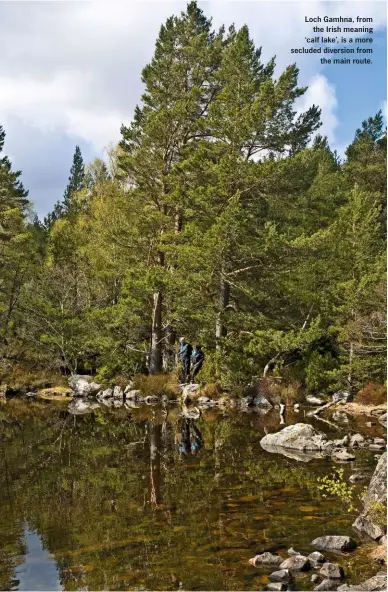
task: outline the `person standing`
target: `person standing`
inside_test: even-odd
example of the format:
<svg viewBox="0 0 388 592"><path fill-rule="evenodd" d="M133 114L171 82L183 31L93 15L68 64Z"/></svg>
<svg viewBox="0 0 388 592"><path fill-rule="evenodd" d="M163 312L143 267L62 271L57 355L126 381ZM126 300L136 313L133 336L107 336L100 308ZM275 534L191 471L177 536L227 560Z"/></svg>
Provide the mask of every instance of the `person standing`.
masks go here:
<svg viewBox="0 0 388 592"><path fill-rule="evenodd" d="M183 368L184 379L188 382L190 381L190 367L192 351L192 345L186 341L185 337L180 337L179 353L179 357Z"/></svg>
<svg viewBox="0 0 388 592"><path fill-rule="evenodd" d="M191 360L193 368L192 377L192 381L194 381L195 376L198 374L202 367L204 360L204 354L200 345L199 344L194 346L194 348L192 352Z"/></svg>

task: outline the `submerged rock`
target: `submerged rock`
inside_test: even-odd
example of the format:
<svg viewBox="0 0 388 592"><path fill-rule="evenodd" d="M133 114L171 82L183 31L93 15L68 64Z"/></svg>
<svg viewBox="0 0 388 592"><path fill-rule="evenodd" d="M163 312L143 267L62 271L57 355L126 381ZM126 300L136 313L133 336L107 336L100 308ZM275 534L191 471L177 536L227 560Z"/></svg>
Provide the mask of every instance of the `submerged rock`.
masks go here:
<svg viewBox="0 0 388 592"><path fill-rule="evenodd" d="M369 476L365 474L361 473L354 473L356 474L352 474L349 478L349 482L354 483L360 482L364 482L368 480Z"/></svg>
<svg viewBox="0 0 388 592"><path fill-rule="evenodd" d="M268 552L264 552L264 553L256 555L255 557L250 559L249 563L256 566L263 565L271 565L280 566L281 563L283 563L283 558L281 558L281 557Z"/></svg>
<svg viewBox="0 0 388 592"><path fill-rule="evenodd" d="M355 540L348 536L335 536L329 535L325 536L319 537L313 540L311 544L313 546L320 550L335 551L350 551L356 548L357 544Z"/></svg>
<svg viewBox="0 0 388 592"><path fill-rule="evenodd" d="M344 571L341 565L334 563L332 563L326 562L320 570L320 575L326 578L331 580L336 579L343 579L344 577Z"/></svg>
<svg viewBox="0 0 388 592"><path fill-rule="evenodd" d="M382 525L377 523L375 515L376 509L380 506L384 513L384 506L386 512L387 496L387 453L385 452L380 458L377 465L368 488L363 500L364 504L363 511L353 524L353 527L359 531L365 533L374 540L381 538L386 533L386 529Z"/></svg>
<svg viewBox="0 0 388 592"><path fill-rule="evenodd" d="M342 462L346 462L355 460L355 456L349 453L345 450L344 449L340 449L333 452L332 455L333 460L334 460Z"/></svg>

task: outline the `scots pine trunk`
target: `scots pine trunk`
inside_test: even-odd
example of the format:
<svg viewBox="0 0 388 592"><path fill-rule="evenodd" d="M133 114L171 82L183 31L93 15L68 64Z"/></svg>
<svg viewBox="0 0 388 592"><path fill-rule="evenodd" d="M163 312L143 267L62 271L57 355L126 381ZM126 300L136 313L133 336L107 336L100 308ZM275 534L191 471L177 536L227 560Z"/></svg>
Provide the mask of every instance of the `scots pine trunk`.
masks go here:
<svg viewBox="0 0 388 592"><path fill-rule="evenodd" d="M219 290L219 310L216 322L216 347L217 351L221 351L221 339L227 334L227 330L226 326L224 322L224 317L225 311L230 301L230 283L225 280L226 279L221 279Z"/></svg>

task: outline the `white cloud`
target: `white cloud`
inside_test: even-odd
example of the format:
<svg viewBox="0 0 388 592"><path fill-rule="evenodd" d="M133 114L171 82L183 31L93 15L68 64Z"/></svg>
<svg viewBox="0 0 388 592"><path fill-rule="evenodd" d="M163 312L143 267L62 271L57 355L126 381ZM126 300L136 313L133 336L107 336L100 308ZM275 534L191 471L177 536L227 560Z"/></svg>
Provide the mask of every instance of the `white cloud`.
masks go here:
<svg viewBox="0 0 388 592"><path fill-rule="evenodd" d="M338 103L335 88L324 75L318 74L310 80L307 91L298 101L296 106L298 114L305 111L313 105L318 105L321 109L322 114L321 117L323 124L319 129L319 134L328 136L329 144L335 143L335 132L339 122L336 115L336 110Z"/></svg>
<svg viewBox="0 0 388 592"><path fill-rule="evenodd" d="M69 163L60 152L51 152L55 136L64 135L75 144L85 142L97 155L106 144L119 139L121 123L129 122L142 93L141 70L151 59L160 25L172 14L177 14L187 6L184 0L155 2L140 1L136 2L0 2L0 37L5 51L0 64L0 123L5 127L17 168L27 169L24 158L37 159L35 145L29 146L29 156L20 148L26 136L34 140L35 135L47 134L46 153L38 156L44 159L61 159L67 175ZM332 16L371 16L377 29L386 24L385 2L324 2L317 0L306 2L215 1L199 2L206 15L212 16L214 27L235 22L238 27L246 23L257 46L262 46L264 61L277 54L277 74L296 59L289 50L303 45L309 27L304 21L305 16L325 15ZM310 85L299 106L303 110L313 102L322 107L323 131L334 142L337 123L335 90L322 74L322 68L316 57L297 56L301 85Z"/></svg>

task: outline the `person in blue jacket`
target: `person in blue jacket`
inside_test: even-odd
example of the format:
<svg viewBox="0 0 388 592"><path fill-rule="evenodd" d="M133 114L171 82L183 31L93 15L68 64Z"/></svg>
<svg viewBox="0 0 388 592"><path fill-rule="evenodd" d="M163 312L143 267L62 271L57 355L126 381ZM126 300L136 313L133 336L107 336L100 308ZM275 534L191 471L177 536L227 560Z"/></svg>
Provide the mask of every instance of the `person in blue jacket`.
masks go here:
<svg viewBox="0 0 388 592"><path fill-rule="evenodd" d="M193 367L192 376L192 380L194 383L194 379L201 369L204 361L204 354L200 345L199 344L194 346L191 357L191 362Z"/></svg>
<svg viewBox="0 0 388 592"><path fill-rule="evenodd" d="M183 369L184 376L184 380L188 382L190 381L190 367L192 350L192 346L186 341L185 337L181 337L180 339L179 352L179 356Z"/></svg>

